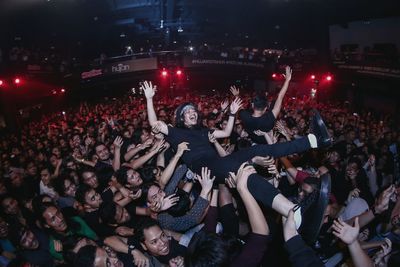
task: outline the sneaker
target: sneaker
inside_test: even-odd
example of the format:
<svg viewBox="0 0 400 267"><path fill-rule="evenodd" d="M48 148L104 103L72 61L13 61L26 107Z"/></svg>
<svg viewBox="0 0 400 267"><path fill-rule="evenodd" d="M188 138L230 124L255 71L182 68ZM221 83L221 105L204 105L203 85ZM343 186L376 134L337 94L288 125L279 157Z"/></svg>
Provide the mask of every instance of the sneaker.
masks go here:
<svg viewBox="0 0 400 267"><path fill-rule="evenodd" d="M331 190L331 178L328 172L320 177L321 181L319 190L315 190L304 202L299 204L308 209L303 212L302 210L302 224L299 231L303 239L307 244L312 245L316 240L320 231L323 222L325 211L329 201L329 197Z"/></svg>
<svg viewBox="0 0 400 267"><path fill-rule="evenodd" d="M317 110L313 109L314 114L311 120L310 127L311 125L311 132L315 135L317 140L318 148L324 148L328 147L332 145L332 139L324 122L321 116Z"/></svg>

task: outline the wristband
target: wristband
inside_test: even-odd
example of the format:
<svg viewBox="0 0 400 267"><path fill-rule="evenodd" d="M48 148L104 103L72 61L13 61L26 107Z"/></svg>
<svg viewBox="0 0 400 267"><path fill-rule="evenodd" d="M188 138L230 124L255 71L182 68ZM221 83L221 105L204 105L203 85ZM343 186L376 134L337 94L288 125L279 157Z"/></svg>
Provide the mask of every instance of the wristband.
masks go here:
<svg viewBox="0 0 400 267"><path fill-rule="evenodd" d="M132 254L132 252L135 248L135 246L131 244L132 245L128 245L128 254Z"/></svg>
<svg viewBox="0 0 400 267"><path fill-rule="evenodd" d="M231 116L235 117L236 115L236 114L229 112L229 116Z"/></svg>

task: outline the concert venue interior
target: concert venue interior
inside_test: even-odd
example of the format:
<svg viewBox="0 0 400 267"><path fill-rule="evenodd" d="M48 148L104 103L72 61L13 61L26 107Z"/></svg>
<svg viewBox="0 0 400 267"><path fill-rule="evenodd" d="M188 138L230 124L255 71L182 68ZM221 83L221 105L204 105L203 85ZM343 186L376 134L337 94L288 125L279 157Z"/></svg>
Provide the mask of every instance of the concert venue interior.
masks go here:
<svg viewBox="0 0 400 267"><path fill-rule="evenodd" d="M351 0L55 0L0 0L0 266L168 266L172 267L217 266L400 266L400 169L398 152L400 144L400 2L393 0L371 1Z"/></svg>

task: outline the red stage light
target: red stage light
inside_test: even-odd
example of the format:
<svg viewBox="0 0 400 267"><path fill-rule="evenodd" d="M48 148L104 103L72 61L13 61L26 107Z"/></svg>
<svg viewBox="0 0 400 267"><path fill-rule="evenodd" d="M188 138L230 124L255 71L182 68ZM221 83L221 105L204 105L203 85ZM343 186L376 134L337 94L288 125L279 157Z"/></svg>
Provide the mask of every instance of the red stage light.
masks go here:
<svg viewBox="0 0 400 267"><path fill-rule="evenodd" d="M63 89L62 87L61 92L64 93L65 91L64 87Z"/></svg>
<svg viewBox="0 0 400 267"><path fill-rule="evenodd" d="M1 79L0 81L0 85L1 87L4 83Z"/></svg>
<svg viewBox="0 0 400 267"><path fill-rule="evenodd" d="M161 75L165 78L168 74L169 73L165 70L164 69L161 73Z"/></svg>
<svg viewBox="0 0 400 267"><path fill-rule="evenodd" d="M176 73L176 75L180 76L181 74L182 76L182 71L181 70L177 70Z"/></svg>
<svg viewBox="0 0 400 267"><path fill-rule="evenodd" d="M21 79L17 78L15 78L14 81L14 83L18 85L19 84L21 83Z"/></svg>
<svg viewBox="0 0 400 267"><path fill-rule="evenodd" d="M326 80L329 81L333 80L332 79L332 77L333 76L330 75L326 76Z"/></svg>
<svg viewBox="0 0 400 267"><path fill-rule="evenodd" d="M313 81L316 77L315 75L311 75L310 77Z"/></svg>
<svg viewBox="0 0 400 267"><path fill-rule="evenodd" d="M274 72L272 75L272 78L276 78L277 76L276 72L275 74Z"/></svg>

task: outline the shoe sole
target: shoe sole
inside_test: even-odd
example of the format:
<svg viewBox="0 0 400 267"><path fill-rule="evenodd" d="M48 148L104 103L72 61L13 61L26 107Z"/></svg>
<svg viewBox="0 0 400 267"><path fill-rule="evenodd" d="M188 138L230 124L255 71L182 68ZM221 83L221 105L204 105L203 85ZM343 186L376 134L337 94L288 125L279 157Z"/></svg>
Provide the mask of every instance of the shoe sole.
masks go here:
<svg viewBox="0 0 400 267"><path fill-rule="evenodd" d="M312 121L312 130L317 132L316 134L324 137L324 141L327 142L328 142L329 139L329 144L328 146L332 145L332 137L331 137L327 128L318 110L314 109L312 110L314 114Z"/></svg>
<svg viewBox="0 0 400 267"><path fill-rule="evenodd" d="M329 202L329 197L331 190L331 176L327 173L320 177L321 181L320 190L317 202L304 213L302 226L300 228L300 232L303 239L307 244L312 245L314 244L319 234L319 232L323 223L324 216L326 208Z"/></svg>

